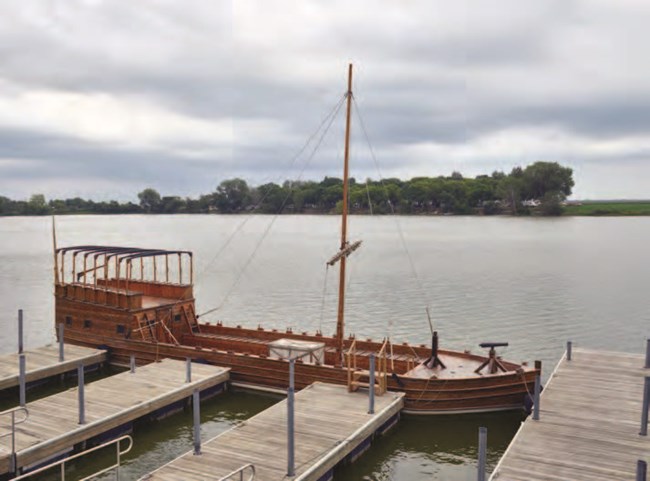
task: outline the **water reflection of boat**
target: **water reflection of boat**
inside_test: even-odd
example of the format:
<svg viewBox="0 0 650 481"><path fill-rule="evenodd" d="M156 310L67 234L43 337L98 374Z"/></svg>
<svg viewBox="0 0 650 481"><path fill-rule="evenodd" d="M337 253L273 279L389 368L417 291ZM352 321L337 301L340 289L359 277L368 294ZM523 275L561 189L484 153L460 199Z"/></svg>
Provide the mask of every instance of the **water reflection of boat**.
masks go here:
<svg viewBox="0 0 650 481"><path fill-rule="evenodd" d="M339 251L328 261L329 265L339 264L339 291L336 333L334 337L305 333L281 332L260 327L253 329L200 322L195 310L193 259L192 252L88 245L55 248L55 282L56 324L64 324L65 340L76 344L109 348L113 362L126 364L133 353L139 362L152 362L162 357L185 358L230 367L232 383L258 389L282 389L286 387L289 365L287 358L297 352L305 354L297 363L295 374L296 385L299 389L317 381L345 384L352 390L368 387L371 354L376 360L375 390L379 395L388 390L405 392L405 410L423 414L507 410L521 408L541 368L541 363L531 367L501 360L495 352L498 343L481 344L490 350L487 356L439 349L437 333L432 332L432 346L393 345L388 338L380 342L344 337L345 278L347 258L360 246L361 242L350 242L347 237L349 135L352 95L352 65L348 77L341 239Z"/></svg>

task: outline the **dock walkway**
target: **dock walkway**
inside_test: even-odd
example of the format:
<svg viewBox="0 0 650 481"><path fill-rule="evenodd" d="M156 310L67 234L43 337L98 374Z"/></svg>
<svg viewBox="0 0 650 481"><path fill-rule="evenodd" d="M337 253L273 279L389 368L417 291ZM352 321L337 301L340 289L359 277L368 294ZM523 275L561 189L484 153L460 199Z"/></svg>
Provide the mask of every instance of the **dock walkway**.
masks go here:
<svg viewBox="0 0 650 481"><path fill-rule="evenodd" d="M85 424L79 424L78 397L78 387L27 404L28 418L24 423L16 426L16 463L19 468L40 463L73 449L76 445L105 435L113 430L121 429L138 419L165 409L190 397L195 389L201 391L216 389L229 379L229 369L221 367L192 363L192 382L186 383L186 362L167 359L139 367L134 374L128 371L85 385ZM11 464L11 445L8 436L0 439L0 474L9 472ZM7 420L2 419L0 430L0 436L7 433Z"/></svg>
<svg viewBox="0 0 650 481"><path fill-rule="evenodd" d="M105 350L87 348L73 345L64 345L64 362L59 362L59 348L58 344L42 346L36 349L24 351L26 367L26 382L31 383L43 380L57 375L76 370L80 363L86 366L90 366L103 363L107 360L107 354ZM0 391L17 386L19 382L19 354L12 354L0 355Z"/></svg>
<svg viewBox="0 0 650 481"><path fill-rule="evenodd" d="M334 467L342 460L359 455L369 444L374 433L386 430L397 420L403 404L403 393L388 392L375 399L375 414L368 414L368 393L360 392L349 393L346 386L338 386L317 382L295 394L295 477L290 479L309 481L327 479ZM204 481L217 480L246 464L253 464L256 471L255 481L279 481L287 479L287 401L284 400L202 445L202 455L186 454L140 479L150 481Z"/></svg>
<svg viewBox="0 0 650 481"><path fill-rule="evenodd" d="M523 423L491 477L490 481L631 481L635 480L637 460L650 460L650 436L639 436L643 395L644 377L650 375L650 369L644 369L644 357L640 355L607 352L574 348L571 362L563 358L545 388L540 400L540 421L534 421L531 416Z"/></svg>

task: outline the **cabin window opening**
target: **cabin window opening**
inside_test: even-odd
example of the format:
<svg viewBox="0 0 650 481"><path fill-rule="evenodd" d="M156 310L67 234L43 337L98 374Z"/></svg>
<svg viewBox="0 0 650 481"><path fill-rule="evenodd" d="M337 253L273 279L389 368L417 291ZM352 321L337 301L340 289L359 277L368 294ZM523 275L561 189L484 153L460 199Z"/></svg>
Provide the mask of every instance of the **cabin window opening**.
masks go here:
<svg viewBox="0 0 650 481"><path fill-rule="evenodd" d="M181 320L181 315L180 313L175 315L174 316L174 321L176 322L180 322Z"/></svg>
<svg viewBox="0 0 650 481"><path fill-rule="evenodd" d="M119 334L124 334L125 332L125 326L120 324L119 323L116 327L116 332Z"/></svg>
<svg viewBox="0 0 650 481"><path fill-rule="evenodd" d="M83 327L86 328L90 328L92 325L92 321L87 319L85 321L84 319Z"/></svg>
<svg viewBox="0 0 650 481"><path fill-rule="evenodd" d="M66 316L65 319L65 323L67 326L71 326L72 324L72 317L70 316Z"/></svg>

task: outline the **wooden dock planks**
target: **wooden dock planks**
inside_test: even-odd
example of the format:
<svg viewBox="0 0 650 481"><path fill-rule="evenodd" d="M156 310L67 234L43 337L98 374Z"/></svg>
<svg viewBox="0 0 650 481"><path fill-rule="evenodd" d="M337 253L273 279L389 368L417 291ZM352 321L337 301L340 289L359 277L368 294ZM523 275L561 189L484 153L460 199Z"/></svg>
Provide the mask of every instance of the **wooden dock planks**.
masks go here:
<svg viewBox="0 0 650 481"><path fill-rule="evenodd" d="M185 362L166 359L160 362L138 367L135 373L125 372L87 384L85 388L85 401L86 424L78 425L78 389L74 388L27 404L29 416L26 422L17 426L16 437L18 466L27 466L41 462L82 442L93 438L191 396L194 389L205 390L226 382L229 376L229 369L211 365L192 363L192 382L185 383L186 369ZM10 437L5 437L0 442L0 473L8 472L10 464ZM0 429L0 435L7 432L7 420L2 419Z"/></svg>
<svg viewBox="0 0 650 481"><path fill-rule="evenodd" d="M607 352L574 348L571 361L561 360L556 371L547 384L540 401L540 421L534 421L531 416L525 421L490 478L491 481L634 481L637 459L650 460L650 437L639 436L644 377L650 375L650 369L643 369L644 357L640 355Z"/></svg>
<svg viewBox="0 0 650 481"><path fill-rule="evenodd" d="M368 414L368 394L363 392L348 393L347 387L317 382L297 393L295 405L295 455L296 477L291 479L318 480L383 425L395 417L403 407L403 393L389 392L376 398L375 415ZM203 444L201 455L195 456L191 451L141 479L149 481L202 481L217 480L245 464L252 463L256 469L256 481L279 481L286 478L287 466L287 407L286 400L277 404L226 432ZM304 475L308 470L312 470L311 474Z"/></svg>
<svg viewBox="0 0 650 481"><path fill-rule="evenodd" d="M67 372L75 370L80 363L89 366L105 362L107 358L106 350L94 349L71 345L64 345L64 361L59 363L59 346L55 344L41 347L36 349L24 351L26 363L26 383L42 380ZM0 356L0 391L17 386L19 382L19 355L15 353Z"/></svg>

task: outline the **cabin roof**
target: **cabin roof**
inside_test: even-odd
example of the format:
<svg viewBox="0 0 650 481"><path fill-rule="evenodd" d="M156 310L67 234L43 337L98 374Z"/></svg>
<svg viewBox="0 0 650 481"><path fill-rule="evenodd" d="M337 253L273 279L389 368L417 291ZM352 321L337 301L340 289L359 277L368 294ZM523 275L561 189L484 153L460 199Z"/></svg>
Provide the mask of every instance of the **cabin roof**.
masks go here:
<svg viewBox="0 0 650 481"><path fill-rule="evenodd" d="M119 255L122 259L129 258L128 259L154 256L175 254L186 254L192 257L192 252L184 250L146 249L148 248L109 246L87 245L81 245L77 246L69 246L56 249L56 253L66 254L71 253L74 255L79 254L110 255L108 256Z"/></svg>

